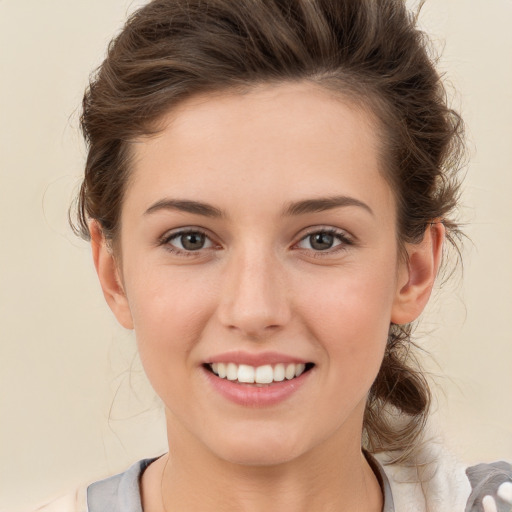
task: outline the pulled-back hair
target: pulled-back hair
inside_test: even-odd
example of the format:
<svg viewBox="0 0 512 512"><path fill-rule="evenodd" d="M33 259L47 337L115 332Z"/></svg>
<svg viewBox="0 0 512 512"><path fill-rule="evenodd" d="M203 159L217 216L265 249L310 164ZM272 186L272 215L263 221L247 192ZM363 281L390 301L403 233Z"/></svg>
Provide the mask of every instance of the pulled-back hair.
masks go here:
<svg viewBox="0 0 512 512"><path fill-rule="evenodd" d="M417 29L415 16L408 12L404 0L154 0L133 14L119 35L111 42L106 59L92 78L83 100L82 127L88 148L85 176L77 202L78 220L75 229L85 238L89 238L88 220L97 219L107 240L115 242L119 232L121 208L130 173L131 141L158 130L158 121L177 104L196 94L228 90L243 90L259 84L308 81L334 91L369 110L377 120L381 131L381 168L396 198L398 243L402 249L404 242L420 242L429 223L441 220L446 227L449 241L454 242L459 234L453 215L458 193L457 171L463 146L461 119L447 105L445 90L431 58L426 37ZM430 403L430 392L426 379L411 357L411 326L391 325L388 343L381 369L370 391L364 419L363 446L370 451L399 450L404 454L412 448L425 423ZM392 419L397 413L402 417L398 423Z"/></svg>

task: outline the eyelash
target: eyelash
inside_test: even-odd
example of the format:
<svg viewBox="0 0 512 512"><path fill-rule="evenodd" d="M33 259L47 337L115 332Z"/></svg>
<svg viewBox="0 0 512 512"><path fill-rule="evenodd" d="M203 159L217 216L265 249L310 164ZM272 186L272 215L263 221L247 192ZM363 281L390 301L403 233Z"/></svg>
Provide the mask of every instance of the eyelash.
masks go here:
<svg viewBox="0 0 512 512"><path fill-rule="evenodd" d="M167 233L160 238L158 242L158 246L163 246L168 252L175 254L179 256L190 257L197 257L204 249L202 248L195 251L191 250L184 250L176 247L171 244L171 240L176 239L189 234L198 234L203 236L212 243L213 247L209 248L206 248L206 250L210 250L215 249L215 245L211 238L206 231L199 228L189 228L170 233Z"/></svg>
<svg viewBox="0 0 512 512"><path fill-rule="evenodd" d="M340 252L346 251L349 246L354 245L354 240L345 231L330 227L316 227L305 234L294 246L296 246L313 235L320 234L324 234L329 235L338 240L340 243L331 248L323 250L317 250L296 248L298 250L304 250L312 253L312 257L319 258L327 257Z"/></svg>
<svg viewBox="0 0 512 512"><path fill-rule="evenodd" d="M325 257L348 249L346 248L354 244L352 238L344 231L329 227L323 228L317 227L303 235L298 242L293 245L297 250L301 250L311 252L314 257L318 258ZM183 250L172 245L170 242L174 239L190 234L198 234L204 236L214 246L206 248L206 250L215 250L215 244L207 232L199 228L191 228L169 233L167 233L160 238L158 242L158 246L163 246L169 252L179 256L192 257L199 255L204 249L202 248L195 251L191 250ZM306 240L310 237L317 234L323 234L331 236L339 241L340 243L331 248L323 250L304 249L297 246L302 242Z"/></svg>

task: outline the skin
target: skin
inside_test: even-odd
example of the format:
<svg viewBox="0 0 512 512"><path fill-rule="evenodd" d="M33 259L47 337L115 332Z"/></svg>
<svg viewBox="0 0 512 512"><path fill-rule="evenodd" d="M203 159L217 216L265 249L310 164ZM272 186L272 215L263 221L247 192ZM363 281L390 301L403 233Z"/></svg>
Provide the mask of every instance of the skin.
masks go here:
<svg viewBox="0 0 512 512"><path fill-rule="evenodd" d="M395 197L380 169L378 124L366 112L310 83L259 86L244 94L227 93L190 98L164 117L162 133L134 144L134 168L124 200L116 255L109 249L96 222L91 223L94 260L107 302L124 328L135 329L140 356L150 381L165 404L170 453L151 465L142 477L143 509L154 512L166 510L195 511L311 511L380 511L383 501L377 480L361 453L361 430L367 394L382 362L390 322L407 323L417 318L428 300L440 260L444 230L439 222L427 229L422 243L407 246L408 262L398 258ZM203 363L214 355L236 350L253 353L272 350L315 363L304 384L283 402L268 407L252 408L234 404L213 390L204 377ZM351 197L352 203L317 211L289 212L291 203L335 196ZM181 229L205 231L207 244L198 250L176 253L182 239L174 235ZM217 217L161 205L170 199L200 201L223 213ZM311 244L310 233L321 233L335 229L332 247L321 251Z"/></svg>

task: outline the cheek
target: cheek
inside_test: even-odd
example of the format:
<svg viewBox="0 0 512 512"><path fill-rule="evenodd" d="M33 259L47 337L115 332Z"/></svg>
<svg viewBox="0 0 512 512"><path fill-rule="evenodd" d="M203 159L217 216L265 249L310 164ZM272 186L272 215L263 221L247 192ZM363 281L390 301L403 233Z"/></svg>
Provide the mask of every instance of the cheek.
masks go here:
<svg viewBox="0 0 512 512"><path fill-rule="evenodd" d="M329 372L331 378L341 380L343 384L362 388L369 388L379 370L387 340L394 297L394 281L383 273L371 272L366 267L366 272L357 272L355 268L348 272L343 272L326 280L321 288L303 280L300 309L309 331L318 344L318 350L326 356L330 366L335 367L337 371Z"/></svg>
<svg viewBox="0 0 512 512"><path fill-rule="evenodd" d="M155 388L159 388L156 380L172 378L172 376L187 370L193 363L189 355L197 343L214 308L211 294L200 280L186 278L178 272L171 273L164 266L155 270L141 273L145 278L130 283L127 293L135 329L140 356L146 371Z"/></svg>
<svg viewBox="0 0 512 512"><path fill-rule="evenodd" d="M128 284L127 289L128 300L134 321L136 333L141 333L153 331L155 335L172 336L175 329L181 333L182 328L193 330L199 327L201 315L208 309L211 294L201 278L191 278L190 273L180 272L161 264L152 268L147 268L134 275L138 277ZM172 330L168 332L169 326L173 326Z"/></svg>
<svg viewBox="0 0 512 512"><path fill-rule="evenodd" d="M318 328L325 330L327 334L342 334L346 332L362 332L376 330L389 327L391 312L395 294L395 280L388 273L361 267L360 269L353 268L341 269L337 272L330 272L323 276L302 276L296 283L301 288L294 293L305 318L309 317Z"/></svg>

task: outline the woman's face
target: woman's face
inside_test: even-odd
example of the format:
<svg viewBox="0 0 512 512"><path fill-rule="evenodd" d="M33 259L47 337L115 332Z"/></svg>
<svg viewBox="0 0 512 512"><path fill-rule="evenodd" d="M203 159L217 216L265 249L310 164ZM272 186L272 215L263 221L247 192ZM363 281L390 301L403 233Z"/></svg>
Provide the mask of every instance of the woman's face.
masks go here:
<svg viewBox="0 0 512 512"><path fill-rule="evenodd" d="M134 147L134 167L122 210L120 277L127 301L120 299L117 315L126 327L134 327L142 361L152 385L165 404L171 444L187 443L221 458L245 464L266 464L288 461L334 440L360 439L366 396L380 368L390 323L397 314L400 290L409 279L397 256L394 197L379 168L377 126L366 113L318 88L304 83L261 86L243 94L228 93L191 98L168 115L166 128L157 136L141 140Z"/></svg>

